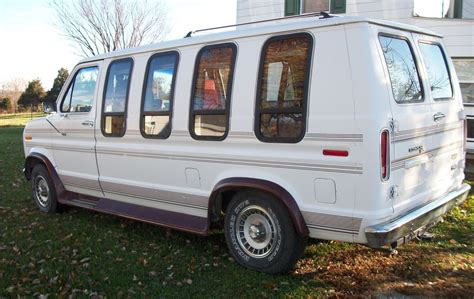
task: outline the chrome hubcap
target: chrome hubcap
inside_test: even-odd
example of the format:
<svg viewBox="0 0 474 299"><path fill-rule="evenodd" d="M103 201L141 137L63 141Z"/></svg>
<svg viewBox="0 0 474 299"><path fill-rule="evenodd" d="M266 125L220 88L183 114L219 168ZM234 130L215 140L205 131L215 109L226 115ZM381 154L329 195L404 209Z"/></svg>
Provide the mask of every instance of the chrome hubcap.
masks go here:
<svg viewBox="0 0 474 299"><path fill-rule="evenodd" d="M48 203L49 193L49 188L47 182L45 178L39 175L35 179L34 191L39 204L43 207L47 207Z"/></svg>
<svg viewBox="0 0 474 299"><path fill-rule="evenodd" d="M237 228L236 233L239 244L244 251L250 256L256 258L262 258L268 255L272 250L275 244L277 233L273 218L265 210L258 206L249 206L240 212L237 217Z"/></svg>

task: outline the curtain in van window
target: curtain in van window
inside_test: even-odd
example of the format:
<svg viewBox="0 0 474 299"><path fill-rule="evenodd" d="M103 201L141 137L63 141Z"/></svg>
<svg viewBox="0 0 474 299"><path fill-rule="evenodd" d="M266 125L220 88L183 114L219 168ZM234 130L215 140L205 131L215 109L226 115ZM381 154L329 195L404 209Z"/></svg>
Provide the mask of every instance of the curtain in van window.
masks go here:
<svg viewBox="0 0 474 299"><path fill-rule="evenodd" d="M304 135L305 111L310 58L311 54L312 40L310 36L306 34L299 34L274 38L268 41L264 47L264 53L263 60L260 71L260 79L258 93L258 100L256 110L256 133L261 140L271 142L298 142Z"/></svg>
<svg viewBox="0 0 474 299"><path fill-rule="evenodd" d="M234 44L224 44L205 47L198 54L194 80L194 88L191 101L191 134L195 139L222 140L227 133L228 127L229 109L233 71L233 67L236 53L236 48Z"/></svg>

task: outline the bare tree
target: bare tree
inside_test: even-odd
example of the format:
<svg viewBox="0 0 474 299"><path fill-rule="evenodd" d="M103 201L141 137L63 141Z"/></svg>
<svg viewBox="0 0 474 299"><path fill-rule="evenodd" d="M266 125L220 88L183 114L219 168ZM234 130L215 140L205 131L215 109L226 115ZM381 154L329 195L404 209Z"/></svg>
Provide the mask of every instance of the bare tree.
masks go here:
<svg viewBox="0 0 474 299"><path fill-rule="evenodd" d="M146 0L77 0L73 1L59 0L52 0L51 5L56 13L58 25L66 37L79 47L80 55L86 57L121 49L138 46L142 44L152 43L163 39L169 31L168 21L166 8L162 0L155 0L151 3Z"/></svg>
<svg viewBox="0 0 474 299"><path fill-rule="evenodd" d="M8 112L12 112L16 113L17 111L18 103L17 103L22 93L25 89L27 86L27 80L22 78L14 78L6 82L2 83L0 86L0 97L9 97L11 101L12 106L11 107L11 111Z"/></svg>

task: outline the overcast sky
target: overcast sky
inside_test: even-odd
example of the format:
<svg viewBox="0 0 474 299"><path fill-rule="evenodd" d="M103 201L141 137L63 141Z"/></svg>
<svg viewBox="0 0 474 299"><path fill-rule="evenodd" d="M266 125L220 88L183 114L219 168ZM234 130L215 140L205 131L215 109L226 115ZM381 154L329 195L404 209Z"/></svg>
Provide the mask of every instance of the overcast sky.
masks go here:
<svg viewBox="0 0 474 299"><path fill-rule="evenodd" d="M54 27L54 13L49 6L50 0L0 0L0 85L14 78L22 78L28 80L40 78L46 90L50 89L59 68L65 67L70 71L81 58L75 54L76 52L68 40L63 37L58 29ZM236 0L164 0L169 10L169 14L172 25L172 29L167 39L181 38L191 30L235 23L236 17Z"/></svg>

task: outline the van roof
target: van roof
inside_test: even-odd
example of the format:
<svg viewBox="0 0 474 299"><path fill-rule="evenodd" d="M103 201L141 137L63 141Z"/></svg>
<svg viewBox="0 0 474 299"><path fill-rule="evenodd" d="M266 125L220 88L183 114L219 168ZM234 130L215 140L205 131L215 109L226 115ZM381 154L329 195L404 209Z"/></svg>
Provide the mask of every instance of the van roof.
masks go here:
<svg viewBox="0 0 474 299"><path fill-rule="evenodd" d="M335 16L330 18L309 17L288 19L270 20L262 24L254 25L237 24L234 30L229 30L212 33L195 35L185 38L165 41L147 45L110 52L83 59L78 63L83 63L106 59L113 57L118 57L141 53L156 51L164 51L174 49L179 47L210 43L218 41L227 42L234 40L234 39L267 34L289 32L302 29L336 26L355 23L369 23L392 28L439 37L443 37L435 32L414 26L401 23L367 18L358 16Z"/></svg>

